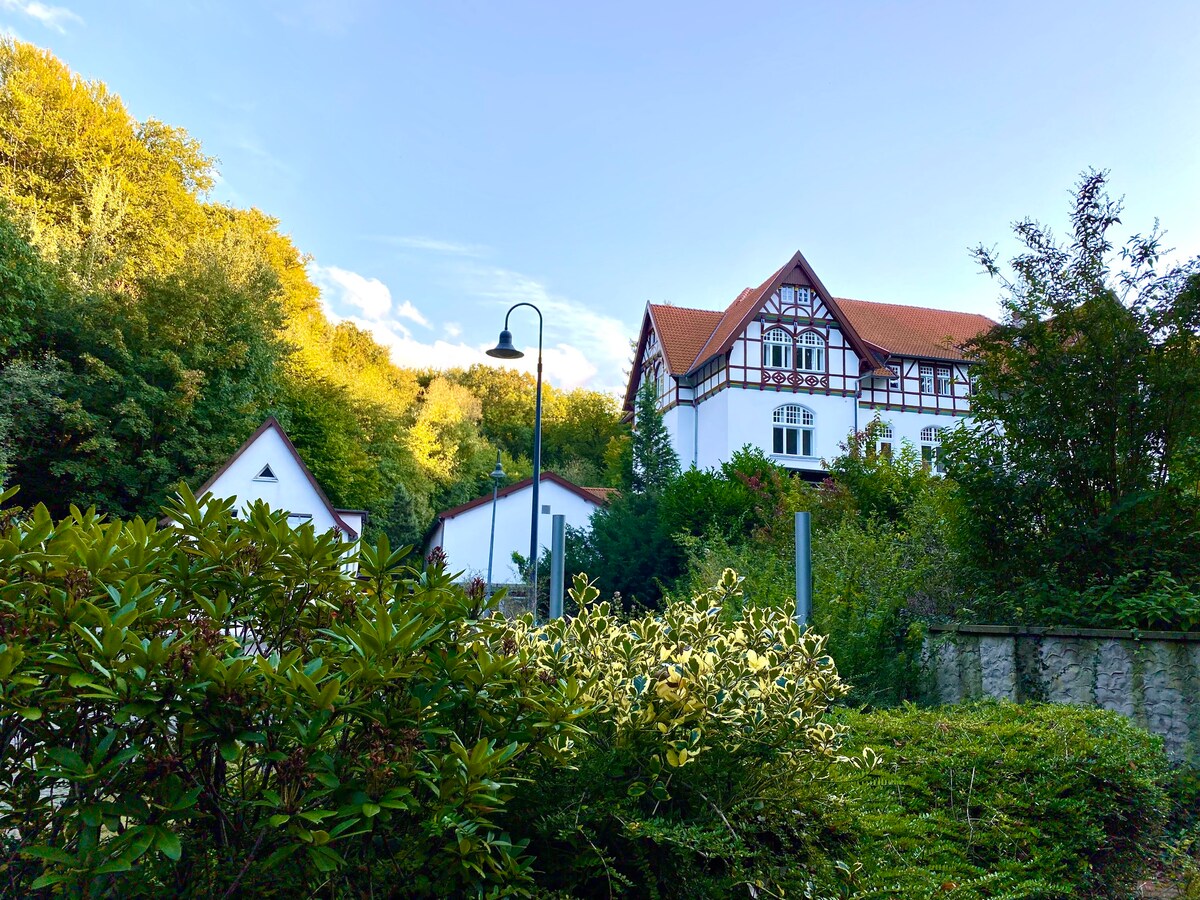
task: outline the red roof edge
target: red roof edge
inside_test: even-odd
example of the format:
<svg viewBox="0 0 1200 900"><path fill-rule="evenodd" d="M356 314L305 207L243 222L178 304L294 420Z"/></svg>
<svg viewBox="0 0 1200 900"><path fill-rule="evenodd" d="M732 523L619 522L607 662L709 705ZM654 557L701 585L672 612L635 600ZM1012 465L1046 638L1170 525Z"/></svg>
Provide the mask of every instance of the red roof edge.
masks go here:
<svg viewBox="0 0 1200 900"><path fill-rule="evenodd" d="M589 492L588 488L581 487L553 472L543 472L540 476L540 482L544 483L548 481L555 483L573 493L586 501L599 505L603 502L597 497ZM435 521L440 522L491 502L492 495L484 495L468 502L444 511L438 514ZM500 489L496 494L497 499L505 497L532 485L533 479L531 476Z"/></svg>
<svg viewBox="0 0 1200 900"><path fill-rule="evenodd" d="M194 493L197 498L201 497L210 490L213 483L259 438L267 431L273 429L277 431L290 454L296 462L339 528L349 535L352 540L357 540L359 536L358 532L351 528L341 517L338 510L333 507L324 491L298 453L294 445L274 415L268 417L225 463Z"/></svg>
<svg viewBox="0 0 1200 900"><path fill-rule="evenodd" d="M860 357L863 363L873 368L880 362L867 346L833 296L823 284L801 252L797 250L788 262L756 290L758 296L720 346L711 350L707 345L701 349L689 372L695 370L720 353L728 352L737 338L744 333L747 326L761 310L766 298L770 297L782 284L784 279L794 267L799 266L815 288L850 340L851 346Z"/></svg>

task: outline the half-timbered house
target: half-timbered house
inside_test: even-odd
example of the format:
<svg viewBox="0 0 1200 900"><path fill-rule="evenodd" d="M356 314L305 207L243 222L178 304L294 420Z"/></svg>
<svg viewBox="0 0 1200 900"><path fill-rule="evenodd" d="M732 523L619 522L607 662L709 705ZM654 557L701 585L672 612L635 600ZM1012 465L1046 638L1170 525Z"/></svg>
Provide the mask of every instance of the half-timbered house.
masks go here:
<svg viewBox="0 0 1200 900"><path fill-rule="evenodd" d="M942 430L970 411L971 375L961 345L995 324L982 315L833 297L823 284L800 252L758 287L744 290L723 312L648 303L625 399L625 409L632 415L636 393L647 380L654 386L665 423L682 464L703 468L719 465L744 445L757 446L782 466L817 476L850 434L878 417L882 453L908 439L935 468Z"/></svg>

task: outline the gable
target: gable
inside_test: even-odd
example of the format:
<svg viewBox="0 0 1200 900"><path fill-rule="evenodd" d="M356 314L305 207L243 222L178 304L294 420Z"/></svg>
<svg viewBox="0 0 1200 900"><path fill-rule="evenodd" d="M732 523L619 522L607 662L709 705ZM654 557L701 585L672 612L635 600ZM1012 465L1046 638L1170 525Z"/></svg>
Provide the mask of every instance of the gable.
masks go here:
<svg viewBox="0 0 1200 900"><path fill-rule="evenodd" d="M718 354L727 353L735 340L744 334L750 322L762 312L769 301L783 304L779 291L784 285L806 287L821 303L823 311L842 328L851 347L858 356L862 364L873 368L878 362L876 355L872 352L799 251L788 262L757 288L744 290L725 311L719 324L692 363L691 370L697 369Z"/></svg>
<svg viewBox="0 0 1200 900"><path fill-rule="evenodd" d="M273 509L287 511L294 522L311 521L318 533L335 527L352 540L358 538L359 530L350 526L330 502L276 419L270 416L208 481L195 492L198 497L208 492L218 497L236 497L240 506L247 506L257 500L265 502Z"/></svg>
<svg viewBox="0 0 1200 900"><path fill-rule="evenodd" d="M539 482L539 498L552 496L556 493L572 496L597 508L607 503L613 490L605 488L589 488L581 487L554 472L541 472ZM455 518L471 511L491 504L494 495L488 493L458 506L439 512L436 518L439 521ZM531 476L496 491L496 500L528 492L534 482Z"/></svg>

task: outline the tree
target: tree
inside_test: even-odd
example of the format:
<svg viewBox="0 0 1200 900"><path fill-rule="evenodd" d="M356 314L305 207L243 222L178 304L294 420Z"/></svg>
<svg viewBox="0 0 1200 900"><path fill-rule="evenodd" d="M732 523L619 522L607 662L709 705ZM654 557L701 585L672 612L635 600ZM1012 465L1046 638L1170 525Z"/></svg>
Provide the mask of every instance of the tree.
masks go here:
<svg viewBox="0 0 1200 900"><path fill-rule="evenodd" d="M672 523L663 517L662 497L678 474L678 459L671 445L651 386L645 385L638 393L635 426L632 442L632 482L606 506L592 514L588 536L579 535L567 564L576 571L584 571L593 576L605 591L621 593L626 610L632 609L635 602L650 606L661 604L664 590L681 572L683 552L669 529Z"/></svg>
<svg viewBox="0 0 1200 900"><path fill-rule="evenodd" d="M1071 215L1071 239L1063 244L1038 222L1022 221L1014 229L1025 250L1011 261L1011 275L1005 275L991 252L981 247L975 253L985 270L1003 285L1004 323L973 341L966 350L978 361L973 427L947 437L946 457L967 511L964 529L966 549L987 585L997 592L1014 583L1042 592L1049 587L1077 590L1131 576L1145 585L1156 571L1191 580L1200 575L1200 506L1196 492L1200 446L1200 259L1160 270L1161 232L1133 236L1116 256L1108 232L1119 220L1121 204L1107 195L1105 174L1092 171L1082 178Z"/></svg>
<svg viewBox="0 0 1200 900"><path fill-rule="evenodd" d="M631 489L635 492L659 496L666 486L679 472L679 461L657 406L657 397L653 385L646 381L638 391L635 407L635 423L632 446L632 478Z"/></svg>

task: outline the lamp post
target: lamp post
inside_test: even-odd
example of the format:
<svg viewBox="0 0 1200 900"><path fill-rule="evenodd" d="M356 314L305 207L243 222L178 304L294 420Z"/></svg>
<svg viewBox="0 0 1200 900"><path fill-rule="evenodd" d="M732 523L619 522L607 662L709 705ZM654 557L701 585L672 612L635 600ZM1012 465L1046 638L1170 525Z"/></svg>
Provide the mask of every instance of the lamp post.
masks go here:
<svg viewBox="0 0 1200 900"><path fill-rule="evenodd" d="M539 308L530 302L521 302L510 307L505 317L504 328L500 333L497 346L487 351L487 355L502 359L518 359L524 356L523 352L515 348L508 325L511 312L520 307L529 307L537 313L539 321L534 433L533 440L533 469L530 555L532 570L531 593L533 614L536 621L537 615L538 534L541 441L543 316Z"/></svg>
<svg viewBox="0 0 1200 900"><path fill-rule="evenodd" d="M491 518L491 527L489 545L489 559L487 573L487 582L486 591L487 597L491 598L492 590L493 560L496 517L496 506L499 486L506 476L502 468L500 451L498 451L495 469L490 476L494 484Z"/></svg>

